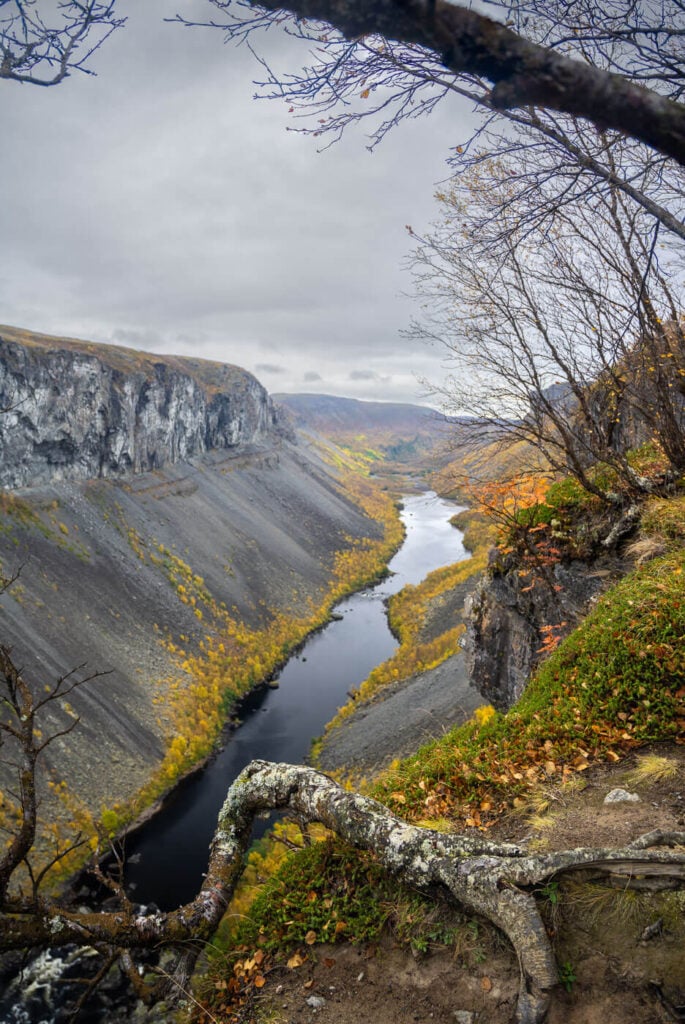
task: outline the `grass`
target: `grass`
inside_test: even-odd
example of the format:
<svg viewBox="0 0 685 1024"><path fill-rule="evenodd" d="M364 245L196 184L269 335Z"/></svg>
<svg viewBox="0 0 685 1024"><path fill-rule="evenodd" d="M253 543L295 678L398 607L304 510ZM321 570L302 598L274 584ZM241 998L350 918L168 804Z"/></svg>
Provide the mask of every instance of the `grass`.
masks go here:
<svg viewBox="0 0 685 1024"><path fill-rule="evenodd" d="M536 673L517 706L481 725L471 723L454 730L421 750L380 781L372 794L406 816L423 817L427 813L456 817L463 824L485 825L541 782L559 781L599 760L619 760L624 752L654 740L682 739L685 728L685 617L684 582L685 552L678 550L634 571L603 597L579 628L565 640Z"/></svg>
<svg viewBox="0 0 685 1024"><path fill-rule="evenodd" d="M651 753L637 757L636 767L629 772L626 778L631 785L650 784L675 778L680 770L677 762L666 757Z"/></svg>

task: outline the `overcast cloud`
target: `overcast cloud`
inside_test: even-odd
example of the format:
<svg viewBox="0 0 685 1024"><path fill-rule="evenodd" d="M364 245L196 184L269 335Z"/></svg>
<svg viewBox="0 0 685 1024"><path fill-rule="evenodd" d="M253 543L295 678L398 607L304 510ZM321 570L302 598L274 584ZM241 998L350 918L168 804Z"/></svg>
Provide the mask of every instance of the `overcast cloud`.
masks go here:
<svg viewBox="0 0 685 1024"><path fill-rule="evenodd" d="M412 250L406 223L421 231L435 217L434 184L445 177L448 149L462 139L469 112L455 100L428 119L404 124L371 154L361 129L321 155L315 141L284 130L291 121L284 103L252 100L258 69L246 48L223 47L220 32L164 24L163 17L179 10L207 15L205 0L119 0L130 21L93 59L98 78L77 76L49 90L1 83L0 127L3 141L0 270L0 321L35 330L237 363L256 373L267 388L279 391L313 391L384 400L416 401L422 393L418 378L441 379L440 353L399 336L416 307L401 294L411 290L411 279L402 265ZM287 68L295 42L272 34L269 52Z"/></svg>

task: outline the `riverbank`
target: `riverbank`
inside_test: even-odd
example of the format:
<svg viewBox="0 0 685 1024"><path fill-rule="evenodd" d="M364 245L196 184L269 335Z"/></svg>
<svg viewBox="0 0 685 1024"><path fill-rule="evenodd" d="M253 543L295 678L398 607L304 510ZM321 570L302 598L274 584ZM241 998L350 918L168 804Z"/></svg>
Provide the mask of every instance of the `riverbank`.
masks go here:
<svg viewBox="0 0 685 1024"><path fill-rule="evenodd" d="M461 510L450 518L452 526L462 530L465 556L453 564L435 570L417 585L407 586L388 600L389 624L399 642L399 648L388 661L374 669L327 726L324 734L312 747L312 762L324 770L335 772L354 784L377 773L395 760L412 754L423 744L444 734L447 730L468 720L476 708L484 704L483 696L470 684L460 643L465 629L464 608L486 562L492 533L479 516L468 510Z"/></svg>
<svg viewBox="0 0 685 1024"><path fill-rule="evenodd" d="M434 668L388 685L369 699L360 703L353 714L327 733L316 749L315 764L325 772L336 772L357 782L363 777L375 775L397 758L409 756L425 743L441 737L449 729L466 721L483 702L481 694L470 684L464 663L464 654L459 651Z"/></svg>

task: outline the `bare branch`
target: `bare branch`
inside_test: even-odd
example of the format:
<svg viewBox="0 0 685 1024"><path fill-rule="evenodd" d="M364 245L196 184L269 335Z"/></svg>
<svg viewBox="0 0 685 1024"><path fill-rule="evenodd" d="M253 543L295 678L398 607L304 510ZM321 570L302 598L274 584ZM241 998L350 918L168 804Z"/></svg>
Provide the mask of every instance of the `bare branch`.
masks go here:
<svg viewBox="0 0 685 1024"><path fill-rule="evenodd" d="M54 13L54 20L47 21L35 0L0 0L0 79L41 86L53 86L63 81L76 70L90 75L95 74L87 65L93 55L117 29L124 25L126 18L115 15L116 0L60 0Z"/></svg>
<svg viewBox="0 0 685 1024"><path fill-rule="evenodd" d="M642 141L685 165L685 107L661 94L595 65L570 58L558 50L541 45L476 12L442 0L351 0L290 0L284 7L297 18L331 25L349 41L379 36L437 53L444 67L459 76L471 76L494 83L488 99L494 108L503 110L536 105L578 116ZM241 0L210 0L213 6L224 12L229 19L220 26L229 38L244 39L255 29L268 27L274 20L284 20L282 0L263 0L259 4ZM325 43L325 28L318 29Z"/></svg>

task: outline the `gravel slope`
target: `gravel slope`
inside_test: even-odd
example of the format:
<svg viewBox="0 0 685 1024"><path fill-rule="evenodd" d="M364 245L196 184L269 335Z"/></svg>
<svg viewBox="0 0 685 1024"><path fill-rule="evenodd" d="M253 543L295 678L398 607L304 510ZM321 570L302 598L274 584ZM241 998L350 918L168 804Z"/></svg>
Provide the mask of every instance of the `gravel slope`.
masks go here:
<svg viewBox="0 0 685 1024"><path fill-rule="evenodd" d="M463 652L459 652L434 669L388 686L327 735L318 758L318 765L324 770L344 769L360 775L383 767L394 758L410 755L421 745L441 735L450 728L468 719L476 708L484 703L480 694L469 682L465 668Z"/></svg>

